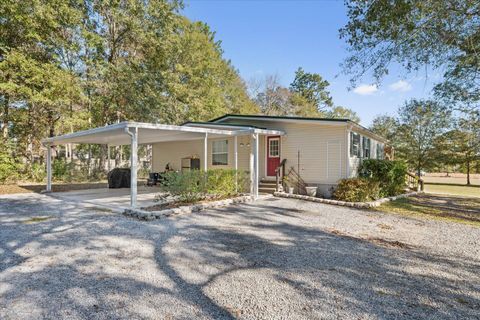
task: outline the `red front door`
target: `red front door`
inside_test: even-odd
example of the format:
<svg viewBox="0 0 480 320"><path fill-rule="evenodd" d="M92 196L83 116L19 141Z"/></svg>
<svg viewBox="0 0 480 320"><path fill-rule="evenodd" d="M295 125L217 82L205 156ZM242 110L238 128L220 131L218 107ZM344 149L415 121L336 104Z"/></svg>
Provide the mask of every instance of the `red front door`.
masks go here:
<svg viewBox="0 0 480 320"><path fill-rule="evenodd" d="M267 139L267 148L266 152L267 158L267 176L275 176L275 171L278 166L279 166L280 162L280 137L278 136L268 136Z"/></svg>

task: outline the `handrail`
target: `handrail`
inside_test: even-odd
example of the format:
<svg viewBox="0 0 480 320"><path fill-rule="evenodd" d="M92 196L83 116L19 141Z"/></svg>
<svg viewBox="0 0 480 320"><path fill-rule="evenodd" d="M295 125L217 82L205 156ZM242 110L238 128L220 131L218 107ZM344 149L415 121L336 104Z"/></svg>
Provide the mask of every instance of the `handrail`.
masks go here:
<svg viewBox="0 0 480 320"><path fill-rule="evenodd" d="M291 176L296 179L296 182L298 190L297 190L299 194L306 194L306 188L307 184L306 183L300 176L293 166L292 166L289 171L287 175L289 177Z"/></svg>
<svg viewBox="0 0 480 320"><path fill-rule="evenodd" d="M408 172L406 174L407 185L413 189L417 189L416 190L420 189L420 191L424 191L424 180L417 176Z"/></svg>
<svg viewBox="0 0 480 320"><path fill-rule="evenodd" d="M280 191L280 171L281 173L281 181L282 187L284 187L284 183L285 169L285 164L287 160L288 159L283 159L280 163L275 170L276 182L276 191Z"/></svg>

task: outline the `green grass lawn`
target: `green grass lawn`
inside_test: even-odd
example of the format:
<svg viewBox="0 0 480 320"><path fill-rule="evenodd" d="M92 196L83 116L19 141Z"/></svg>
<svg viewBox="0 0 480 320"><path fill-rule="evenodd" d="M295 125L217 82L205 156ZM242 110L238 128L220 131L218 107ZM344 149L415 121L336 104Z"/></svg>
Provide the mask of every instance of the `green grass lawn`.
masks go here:
<svg viewBox="0 0 480 320"><path fill-rule="evenodd" d="M434 194L426 193L385 203L374 210L390 213L412 216L445 220L463 223L480 227L480 197L469 197L453 195L439 194Z"/></svg>
<svg viewBox="0 0 480 320"><path fill-rule="evenodd" d="M440 194L444 194L464 196L480 197L480 187L476 186L468 186L446 185L448 184L442 185L437 185L425 184L425 192L429 193Z"/></svg>

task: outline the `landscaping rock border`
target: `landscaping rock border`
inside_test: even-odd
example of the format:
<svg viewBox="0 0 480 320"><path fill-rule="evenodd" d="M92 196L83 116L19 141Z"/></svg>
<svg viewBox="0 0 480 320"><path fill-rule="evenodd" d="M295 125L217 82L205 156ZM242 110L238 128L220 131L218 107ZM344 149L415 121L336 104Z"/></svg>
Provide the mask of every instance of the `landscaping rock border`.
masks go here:
<svg viewBox="0 0 480 320"><path fill-rule="evenodd" d="M190 213L197 212L210 208L218 208L227 206L233 204L250 202L254 200L253 196L247 195L233 198L201 203L191 205L181 206L174 208L166 209L158 211L149 211L141 209L125 209L123 213L124 215L133 217L141 220L145 220L150 221L156 219L178 215L182 214L186 214Z"/></svg>
<svg viewBox="0 0 480 320"><path fill-rule="evenodd" d="M396 196L379 199L375 201L367 202L349 202L330 199L320 198L305 195L291 194L283 192L275 192L274 196L286 198L290 198L322 203L336 205L349 207L362 208L368 208L377 207L386 202L393 201L398 199L407 197L415 195L422 193L423 192L412 192L403 194Z"/></svg>

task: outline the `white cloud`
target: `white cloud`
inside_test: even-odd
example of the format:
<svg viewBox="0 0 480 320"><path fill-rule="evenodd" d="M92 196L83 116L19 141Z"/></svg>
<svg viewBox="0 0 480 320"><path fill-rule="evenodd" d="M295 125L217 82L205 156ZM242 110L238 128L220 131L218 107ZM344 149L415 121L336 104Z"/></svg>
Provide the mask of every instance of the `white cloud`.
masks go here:
<svg viewBox="0 0 480 320"><path fill-rule="evenodd" d="M389 87L392 91L405 92L412 90L412 85L408 82L404 80L400 80L396 82L389 85Z"/></svg>
<svg viewBox="0 0 480 320"><path fill-rule="evenodd" d="M362 84L354 89L353 92L358 94L361 95L371 95L378 91L378 89L377 85L373 84L372 85Z"/></svg>

